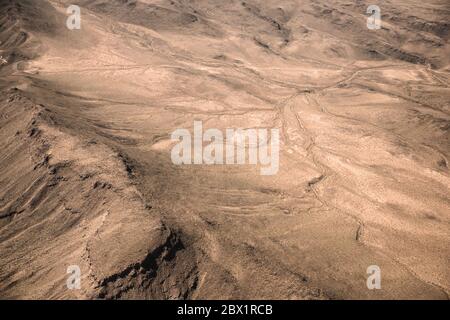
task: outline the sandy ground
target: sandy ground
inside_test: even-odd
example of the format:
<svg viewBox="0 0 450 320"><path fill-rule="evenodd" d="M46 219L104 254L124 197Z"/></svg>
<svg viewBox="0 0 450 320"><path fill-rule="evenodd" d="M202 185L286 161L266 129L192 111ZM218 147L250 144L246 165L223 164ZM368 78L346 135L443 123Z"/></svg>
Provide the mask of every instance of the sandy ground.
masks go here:
<svg viewBox="0 0 450 320"><path fill-rule="evenodd" d="M368 1L314 1L124 0L56 1L6 0L0 2L0 53L7 61L0 66L0 298L90 299L94 298L127 299L448 299L450 290L450 179L449 174L450 138L449 5L447 1L382 1L382 30L370 31L366 26ZM194 121L203 121L204 128L280 128L281 134L279 174L261 177L258 166L208 165L176 166L171 162L171 133L178 128L192 129ZM69 3L82 7L82 30L68 30L65 26ZM382 289L369 291L366 284L368 266L378 265L382 273ZM81 290L66 289L67 269L71 265L81 266Z"/></svg>

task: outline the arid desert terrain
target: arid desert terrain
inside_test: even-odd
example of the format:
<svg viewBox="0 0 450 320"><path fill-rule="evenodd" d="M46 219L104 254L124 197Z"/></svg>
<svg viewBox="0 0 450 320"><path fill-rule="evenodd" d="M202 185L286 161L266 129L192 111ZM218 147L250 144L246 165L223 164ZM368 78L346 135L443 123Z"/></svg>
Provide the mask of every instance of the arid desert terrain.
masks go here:
<svg viewBox="0 0 450 320"><path fill-rule="evenodd" d="M0 299L449 299L450 290L450 2L446 0L401 0L395 1L333 0L0 0ZM201 122L204 129L279 129L279 168L275 175L261 175L261 164L204 164L180 165L172 162L173 132L180 129L194 130L194 122ZM367 26L369 5L381 8L381 29L371 29ZM381 272L381 288L368 289L369 266L377 266ZM81 28L68 28L69 5L80 7ZM80 268L80 288L68 288L71 265Z"/></svg>

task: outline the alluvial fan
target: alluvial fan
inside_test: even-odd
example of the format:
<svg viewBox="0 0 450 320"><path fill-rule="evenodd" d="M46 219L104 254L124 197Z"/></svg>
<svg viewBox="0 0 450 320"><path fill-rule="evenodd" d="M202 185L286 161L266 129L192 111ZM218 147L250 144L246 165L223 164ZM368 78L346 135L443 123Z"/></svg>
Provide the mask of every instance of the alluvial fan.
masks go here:
<svg viewBox="0 0 450 320"><path fill-rule="evenodd" d="M0 8L0 298L21 299L448 299L450 290L450 173L450 88L449 1L387 0L376 6L369 1L319 0L136 0L2 0Z"/></svg>

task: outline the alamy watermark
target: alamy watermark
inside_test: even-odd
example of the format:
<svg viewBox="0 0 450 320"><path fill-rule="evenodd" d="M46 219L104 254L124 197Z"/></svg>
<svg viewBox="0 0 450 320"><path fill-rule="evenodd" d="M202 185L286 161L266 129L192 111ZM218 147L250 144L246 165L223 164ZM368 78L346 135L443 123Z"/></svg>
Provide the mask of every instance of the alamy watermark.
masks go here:
<svg viewBox="0 0 450 320"><path fill-rule="evenodd" d="M375 265L372 265L367 268L367 273L369 276L366 281L367 287L370 290L377 290L381 289L381 270L379 266Z"/></svg>
<svg viewBox="0 0 450 320"><path fill-rule="evenodd" d="M200 121L194 121L193 136L188 129L178 129L173 132L171 136L172 140L178 142L172 149L171 156L172 162L177 165L261 165L260 171L261 175L277 175L279 168L279 160L280 140L279 129L226 129L224 132L218 129L209 129L203 132L203 123Z"/></svg>
<svg viewBox="0 0 450 320"><path fill-rule="evenodd" d="M66 25L69 30L80 30L81 28L81 10L79 6L75 5L72 5L67 8L67 12L66 12L69 16L66 21Z"/></svg>
<svg viewBox="0 0 450 320"><path fill-rule="evenodd" d="M66 281L66 285L69 290L80 290L81 288L81 270L79 266L77 265L72 265L67 267L67 274L70 274Z"/></svg>
<svg viewBox="0 0 450 320"><path fill-rule="evenodd" d="M375 5L370 5L367 9L367 14L370 14L370 17L368 17L367 22L367 28L370 30L377 30L381 29L381 10L379 6Z"/></svg>

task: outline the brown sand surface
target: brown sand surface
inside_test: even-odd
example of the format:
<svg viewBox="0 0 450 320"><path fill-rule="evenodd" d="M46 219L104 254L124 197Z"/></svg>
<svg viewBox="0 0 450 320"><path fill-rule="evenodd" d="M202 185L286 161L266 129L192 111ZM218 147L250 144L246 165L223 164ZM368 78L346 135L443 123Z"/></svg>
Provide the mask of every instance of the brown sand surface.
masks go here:
<svg viewBox="0 0 450 320"><path fill-rule="evenodd" d="M0 55L5 59L0 66L0 298L77 299L105 298L114 299L448 299L450 290L450 87L449 2L444 0L382 1L382 30L366 29L368 1L228 0L5 0L0 2ZM258 166L209 165L175 166L171 160L171 133L178 128L192 129L194 121L203 121L204 128L280 128L281 136L279 173L262 177ZM81 6L81 30L66 29L66 9L71 3ZM366 283L368 266L378 265L382 273L382 290L368 290ZM80 265L82 290L67 290L67 266Z"/></svg>

